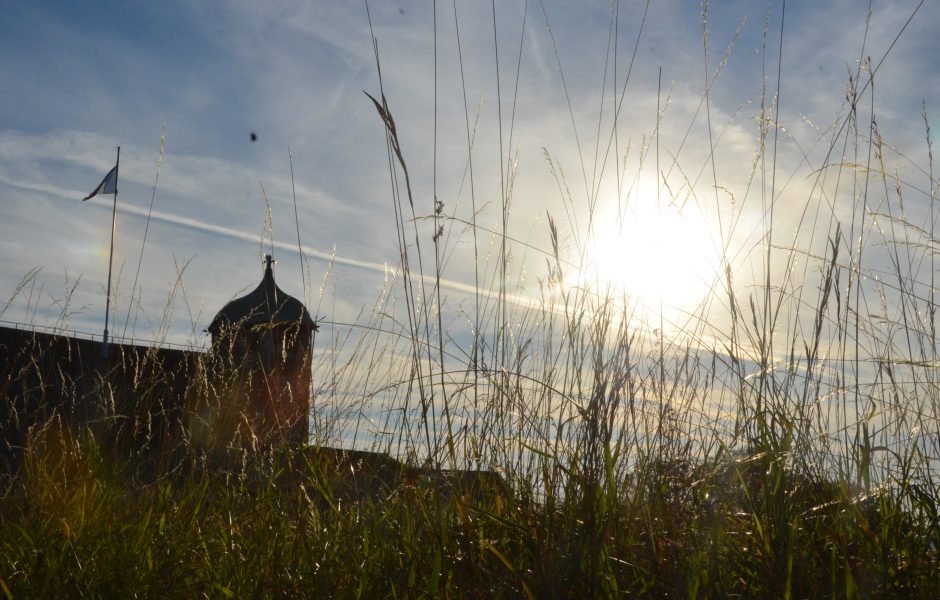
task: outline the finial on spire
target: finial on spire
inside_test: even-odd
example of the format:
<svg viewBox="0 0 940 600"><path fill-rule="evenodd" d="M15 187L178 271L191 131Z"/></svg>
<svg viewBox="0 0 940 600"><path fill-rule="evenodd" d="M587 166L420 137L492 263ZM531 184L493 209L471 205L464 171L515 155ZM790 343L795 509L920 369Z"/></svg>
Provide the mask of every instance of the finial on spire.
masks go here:
<svg viewBox="0 0 940 600"><path fill-rule="evenodd" d="M274 263L275 264L276 264L276 260L274 260L271 254L266 254L264 260L265 265L266 269L271 269Z"/></svg>

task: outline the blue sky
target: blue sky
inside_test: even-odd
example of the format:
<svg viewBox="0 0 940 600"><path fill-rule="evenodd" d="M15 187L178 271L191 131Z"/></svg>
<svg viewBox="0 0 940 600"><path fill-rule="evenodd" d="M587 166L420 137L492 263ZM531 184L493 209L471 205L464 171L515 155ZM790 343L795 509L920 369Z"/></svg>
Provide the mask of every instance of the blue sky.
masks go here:
<svg viewBox="0 0 940 600"><path fill-rule="evenodd" d="M301 241L308 250L312 311L329 320L348 323L370 307L398 258L383 125L363 90L377 96L379 89L365 4L357 2L37 2L7 6L0 27L0 113L1 291L9 298L25 274L39 267L33 286L16 296L1 318L99 332L103 324L110 198L81 202L113 164L116 146L122 146L121 163L113 334L122 334L165 124L165 148L142 267L137 337L200 341L201 331L224 302L254 286L261 277L260 243L266 212L262 185L272 208L278 283L291 294L302 296L288 156L292 149ZM497 1L496 6L500 76L497 96L492 12L488 3L456 2L466 95L461 82L453 2L438 2L438 108L437 195L447 214L468 221L475 203L481 227L500 227L500 157L518 156L510 225L514 237L548 250L547 213L562 225L563 248L576 263L591 198L608 221L615 212L614 158L603 159L612 132L611 2ZM875 1L866 39L867 2L846 0L828 3L789 2L784 31L776 186L783 191L774 230L822 254L832 224L798 225L806 208L832 202L831 213L848 224L852 203L812 195L813 173L822 166L830 140L826 129L845 120L847 82L864 56L880 67L874 80L879 132L892 147L885 168L922 189L929 189L922 106L925 102L935 132L940 130L940 5L906 0ZM764 218L750 173L757 145L763 68L770 102L776 88L781 5L739 1L709 5L708 70L712 77L726 47L741 30L708 99L716 146L714 179L724 191L722 211L741 220L732 248L743 280L759 274L750 250L759 245ZM614 139L629 171L656 127L657 72L662 68L664 115L659 137L664 161L676 160L671 190L687 184L706 214L714 193L705 114L700 108L705 78L701 5L693 1L651 2ZM433 2L370 2L387 95L413 183L418 216L432 213L434 186L434 69ZM473 244L469 233L456 224L446 238L450 324L466 328L467 287L474 283ZM617 85L622 87L646 2L623 1L617 10ZM518 244L513 251L513 290L522 298L537 298L546 258ZM908 205L912 220L921 222L929 202L912 191ZM474 128L472 199L467 158L467 119ZM545 154L567 179L571 202L560 192ZM477 250L491 257L493 240L483 234ZM419 221L427 253L433 226ZM64 324L62 302L74 285ZM914 18L881 63L911 14ZM316 294L328 272L322 302ZM639 170L651 178L650 160ZM512 112L518 63L518 97Z"/></svg>

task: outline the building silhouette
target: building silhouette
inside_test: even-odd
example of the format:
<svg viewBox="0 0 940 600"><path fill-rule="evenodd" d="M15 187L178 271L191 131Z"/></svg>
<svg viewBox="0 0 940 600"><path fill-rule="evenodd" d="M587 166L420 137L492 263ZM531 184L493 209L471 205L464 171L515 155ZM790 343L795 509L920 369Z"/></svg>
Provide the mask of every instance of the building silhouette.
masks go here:
<svg viewBox="0 0 940 600"><path fill-rule="evenodd" d="M266 256L262 282L251 292L224 305L207 328L213 342L210 351L128 343L113 337L102 354L103 342L80 333L55 330L44 332L28 325L0 326L0 472L15 470L25 447L54 429L69 432L66 437L79 438L89 434L117 459L151 471L201 453L224 461L231 450L279 447L302 448L308 441L314 321L302 302L281 290L274 281L273 258Z"/></svg>
<svg viewBox="0 0 940 600"><path fill-rule="evenodd" d="M220 310L207 328L212 337L212 352L239 378L234 386L244 403L244 415L250 428L251 441L263 445L286 443L295 447L307 443L311 390L311 358L313 336L317 327L303 303L280 289L275 282L272 255L266 255L263 279L253 291L228 303Z"/></svg>
<svg viewBox="0 0 940 600"><path fill-rule="evenodd" d="M212 336L210 351L109 341L107 353L101 353L102 341L66 331L43 332L29 325L0 326L0 479L20 471L26 456L51 452L57 456L80 446L91 447L118 470L149 481L173 473L183 475L192 467L226 470L244 467L257 457L279 456L286 467L278 477L301 483L325 477L319 484L337 497L351 500L384 498L403 485L430 485L471 500L509 489L498 473L473 470L445 470L403 463L383 453L308 444L313 338L318 327L301 301L284 292L275 283L272 258L267 255L261 283L249 293L224 305L205 330Z"/></svg>

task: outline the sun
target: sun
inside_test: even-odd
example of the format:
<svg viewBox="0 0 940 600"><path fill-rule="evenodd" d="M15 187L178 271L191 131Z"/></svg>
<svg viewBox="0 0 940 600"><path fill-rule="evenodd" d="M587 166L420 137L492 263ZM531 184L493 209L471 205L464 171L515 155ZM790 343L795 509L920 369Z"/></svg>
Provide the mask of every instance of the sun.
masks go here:
<svg viewBox="0 0 940 600"><path fill-rule="evenodd" d="M655 197L635 196L624 209L606 208L596 222L588 249L588 274L600 292L620 295L632 303L637 315L655 325L661 320L677 326L711 294L721 263L720 240L717 229L699 209L690 203L683 207L664 201L658 202Z"/></svg>

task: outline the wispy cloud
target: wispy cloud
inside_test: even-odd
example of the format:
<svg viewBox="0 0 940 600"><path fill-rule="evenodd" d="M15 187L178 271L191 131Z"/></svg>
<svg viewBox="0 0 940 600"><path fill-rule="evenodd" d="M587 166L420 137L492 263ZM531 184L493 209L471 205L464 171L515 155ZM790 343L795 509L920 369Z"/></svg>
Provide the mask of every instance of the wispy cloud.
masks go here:
<svg viewBox="0 0 940 600"><path fill-rule="evenodd" d="M121 211L136 218L121 233L139 238L156 171L161 124L169 131L154 213L161 233L149 239L143 277L147 282L173 279L174 256L194 257L191 296L214 303L250 283L239 278L239 264L254 258L266 212L259 184L263 184L274 211L277 249L296 253L288 146L292 147L301 234L307 256L349 268L336 281L341 310L351 315L370 302L378 277L399 262L383 126L362 91L377 93L379 83L363 4L287 2L274 6L246 1L233 3L170 2L171 9L120 7L106 17L123 23L114 28L100 9L83 5L81 19L52 6L17 7L0 33L31 51L2 53L3 113L8 116L0 136L0 191L3 195L3 231L9 261L0 271L5 288L32 265L96 276L100 248L61 238L64 230L99 238L107 227L65 207L87 194L111 165L115 146L122 146ZM490 7L468 4L438 5L436 69L432 14L425 3L371 4L386 92L412 178L419 233L426 251L432 246L429 216L437 198L454 220L445 254L450 258L442 285L459 295L473 292L474 254L481 256L484 282L493 278L494 231L501 230L501 180L510 156L517 157L509 229L547 250L546 212L561 224L565 257L577 263L577 241L585 236L586 208L594 200L605 211L616 201L616 172L630 180L653 172L651 136L658 131L664 170L671 172L668 184L708 210L717 204L738 216L736 252L746 256L763 235L761 192L750 170L760 149L760 92L766 84L765 108L774 115L780 15L774 4L766 39L763 28L767 5L710 4L708 27L710 114L703 108L705 76L701 6L680 2L651 2L615 132L612 116L631 60L646 2L621 2L617 27L610 27L611 3L545 3L547 23L539 3L529 2L525 24L522 1L498 8L496 40ZM846 116L845 81L869 55L877 65L917 4L900 0L875 3L866 38L866 7L848 0L816 6L788 4L782 66L777 192L800 201L781 202L775 227L791 240L814 182L806 173L819 169L832 138L827 126ZM938 44L932 31L940 7L924 7L876 74L876 109L882 134L898 146L897 169L911 169L901 157L925 154L919 104L940 96ZM533 283L543 275L544 257L517 245L512 250L512 273ZM664 121L656 129L657 73L663 67ZM717 81L715 68L740 25L737 42ZM480 226L476 252L470 231L458 223L475 220ZM136 251L124 248L124 259L136 262ZM649 153L641 169L639 153L645 143ZM155 314L162 298L149 304Z"/></svg>

